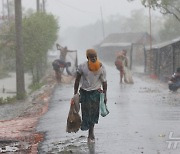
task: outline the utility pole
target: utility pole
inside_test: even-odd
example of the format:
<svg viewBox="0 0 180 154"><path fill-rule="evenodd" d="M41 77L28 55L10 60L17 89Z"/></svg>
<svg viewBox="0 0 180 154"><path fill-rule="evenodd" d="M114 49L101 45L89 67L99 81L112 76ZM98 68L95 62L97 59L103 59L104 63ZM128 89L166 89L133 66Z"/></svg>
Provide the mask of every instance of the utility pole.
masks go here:
<svg viewBox="0 0 180 154"><path fill-rule="evenodd" d="M18 100L23 100L25 97L25 92L24 69L24 51L23 47L22 30L22 7L21 0L14 0L15 4L15 22L16 38L16 87L17 95L16 95Z"/></svg>
<svg viewBox="0 0 180 154"><path fill-rule="evenodd" d="M41 11L40 10L40 0L36 0L36 2L37 12Z"/></svg>
<svg viewBox="0 0 180 154"><path fill-rule="evenodd" d="M2 16L4 20L5 11L4 10L4 0L2 0Z"/></svg>
<svg viewBox="0 0 180 154"><path fill-rule="evenodd" d="M46 1L44 0L42 1L43 5L43 11L45 14L46 10L45 8L46 4L45 5Z"/></svg>
<svg viewBox="0 0 180 154"><path fill-rule="evenodd" d="M150 37L150 50L152 50L152 29L151 16L151 12L150 1L149 4L149 23Z"/></svg>
<svg viewBox="0 0 180 154"><path fill-rule="evenodd" d="M154 62L153 64L154 57L152 49L152 29L151 14L151 0L148 0L149 8L149 25L150 37L150 41L149 39L150 43L150 58L149 56L150 60L149 58L150 64L150 76L153 78L155 78L155 73Z"/></svg>
<svg viewBox="0 0 180 154"><path fill-rule="evenodd" d="M102 7L100 6L101 17L102 25L103 37L104 40L105 38L105 34L104 23L103 18Z"/></svg>
<svg viewBox="0 0 180 154"><path fill-rule="evenodd" d="M7 8L8 18L8 22L10 25L10 13L9 4L9 0L7 0Z"/></svg>

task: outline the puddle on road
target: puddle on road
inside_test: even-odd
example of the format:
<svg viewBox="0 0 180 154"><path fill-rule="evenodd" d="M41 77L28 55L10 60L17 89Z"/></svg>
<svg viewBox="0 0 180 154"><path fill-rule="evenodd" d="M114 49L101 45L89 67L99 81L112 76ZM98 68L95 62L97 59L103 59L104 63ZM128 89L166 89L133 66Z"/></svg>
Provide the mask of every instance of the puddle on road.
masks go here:
<svg viewBox="0 0 180 154"><path fill-rule="evenodd" d="M24 142L24 144L17 141L9 140L0 140L0 153L5 153L18 152L18 151L23 149L26 150L30 147L29 146L26 142L26 145Z"/></svg>
<svg viewBox="0 0 180 154"><path fill-rule="evenodd" d="M90 153L93 154L95 153L95 144L93 143L88 144L87 141L87 137L83 136L81 136L77 138L73 138L66 140L52 143L52 149L49 151L47 152L50 153L67 154L73 153L78 154Z"/></svg>
<svg viewBox="0 0 180 154"><path fill-rule="evenodd" d="M139 93L160 93L160 90L158 89L153 88L155 89L152 88L146 87L141 88L143 87L140 87Z"/></svg>

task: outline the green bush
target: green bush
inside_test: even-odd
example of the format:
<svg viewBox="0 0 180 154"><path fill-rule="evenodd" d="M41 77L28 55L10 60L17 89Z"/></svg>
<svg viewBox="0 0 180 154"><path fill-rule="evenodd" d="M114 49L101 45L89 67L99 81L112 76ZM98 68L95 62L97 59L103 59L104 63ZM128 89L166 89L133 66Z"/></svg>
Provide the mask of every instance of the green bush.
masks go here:
<svg viewBox="0 0 180 154"><path fill-rule="evenodd" d="M44 84L42 83L37 82L32 84L29 86L29 90L30 88L32 93L33 92L41 88Z"/></svg>
<svg viewBox="0 0 180 154"><path fill-rule="evenodd" d="M16 96L10 97L9 96L5 98L1 97L0 98L0 104L11 103L15 102L16 100Z"/></svg>
<svg viewBox="0 0 180 154"><path fill-rule="evenodd" d="M23 39L24 43L25 59L25 66L26 70L29 70L32 74L32 81L35 85L36 88L36 82L39 82L44 74L45 70L46 70L47 60L47 54L48 50L52 48L53 45L57 38L58 27L58 23L54 16L50 14L42 13L36 13L32 14L28 17L23 19Z"/></svg>

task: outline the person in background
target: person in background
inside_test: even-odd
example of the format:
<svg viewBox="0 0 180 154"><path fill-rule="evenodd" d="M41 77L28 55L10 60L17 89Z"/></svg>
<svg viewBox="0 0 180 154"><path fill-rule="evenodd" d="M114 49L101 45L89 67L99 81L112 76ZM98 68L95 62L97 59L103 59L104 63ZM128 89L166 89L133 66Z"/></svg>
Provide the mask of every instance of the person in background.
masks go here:
<svg viewBox="0 0 180 154"><path fill-rule="evenodd" d="M168 83L169 86L169 90L173 91L177 91L178 89L179 87L180 89L180 67L178 68L177 68L176 72L173 74Z"/></svg>
<svg viewBox="0 0 180 154"><path fill-rule="evenodd" d="M65 45L65 47L60 46L57 42L56 46L58 51L59 49L60 53L60 60L66 62L66 56L68 52L77 52L77 50L68 50L68 49Z"/></svg>
<svg viewBox="0 0 180 154"><path fill-rule="evenodd" d="M68 75L72 75L72 74L69 70L68 68L72 65L71 64L70 62L65 62L59 59L57 59L53 61L52 65L55 72L55 75L58 82L61 82L61 76L63 72L64 68L66 68L66 71Z"/></svg>
<svg viewBox="0 0 180 154"><path fill-rule="evenodd" d="M124 82L127 83L125 71L125 67L129 66L128 65L128 60L126 56L127 51L126 50L122 50L122 51L118 53L118 55L115 61L116 68L120 71L120 83L123 83L123 78L124 80Z"/></svg>
<svg viewBox="0 0 180 154"><path fill-rule="evenodd" d="M97 54L95 50L93 49L89 49L86 51L87 61L79 65L77 71L76 77L74 85L74 94L78 93L79 85L81 79L81 84L82 84L79 91L80 93L80 99L82 115L82 119L81 130L85 131L88 130L88 142L94 142L95 140L94 129L94 125L98 123L99 117L100 92L101 93L102 91L105 95L104 103L108 102L107 101L107 97L106 92L107 94L107 88L106 71L104 66L97 58Z"/></svg>
<svg viewBox="0 0 180 154"><path fill-rule="evenodd" d="M134 84L133 77L132 79L132 74L129 68L128 67L128 59L126 55L127 55L127 49L126 51L125 49L121 51L118 55L115 62L116 67L120 72L120 83L123 83L123 80L124 78L124 82L128 84Z"/></svg>

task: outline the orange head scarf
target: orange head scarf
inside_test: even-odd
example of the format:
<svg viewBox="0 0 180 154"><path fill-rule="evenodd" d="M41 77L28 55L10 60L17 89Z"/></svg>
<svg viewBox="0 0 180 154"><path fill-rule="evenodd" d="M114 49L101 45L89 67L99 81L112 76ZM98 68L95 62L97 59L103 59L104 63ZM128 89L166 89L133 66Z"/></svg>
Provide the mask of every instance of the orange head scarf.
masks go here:
<svg viewBox="0 0 180 154"><path fill-rule="evenodd" d="M89 49L86 51L86 55L88 60L88 66L91 72L92 71L93 72L98 71L101 66L101 63L97 58L95 62L92 62L90 57L89 56L89 55L93 55L97 57L97 52L93 49Z"/></svg>

